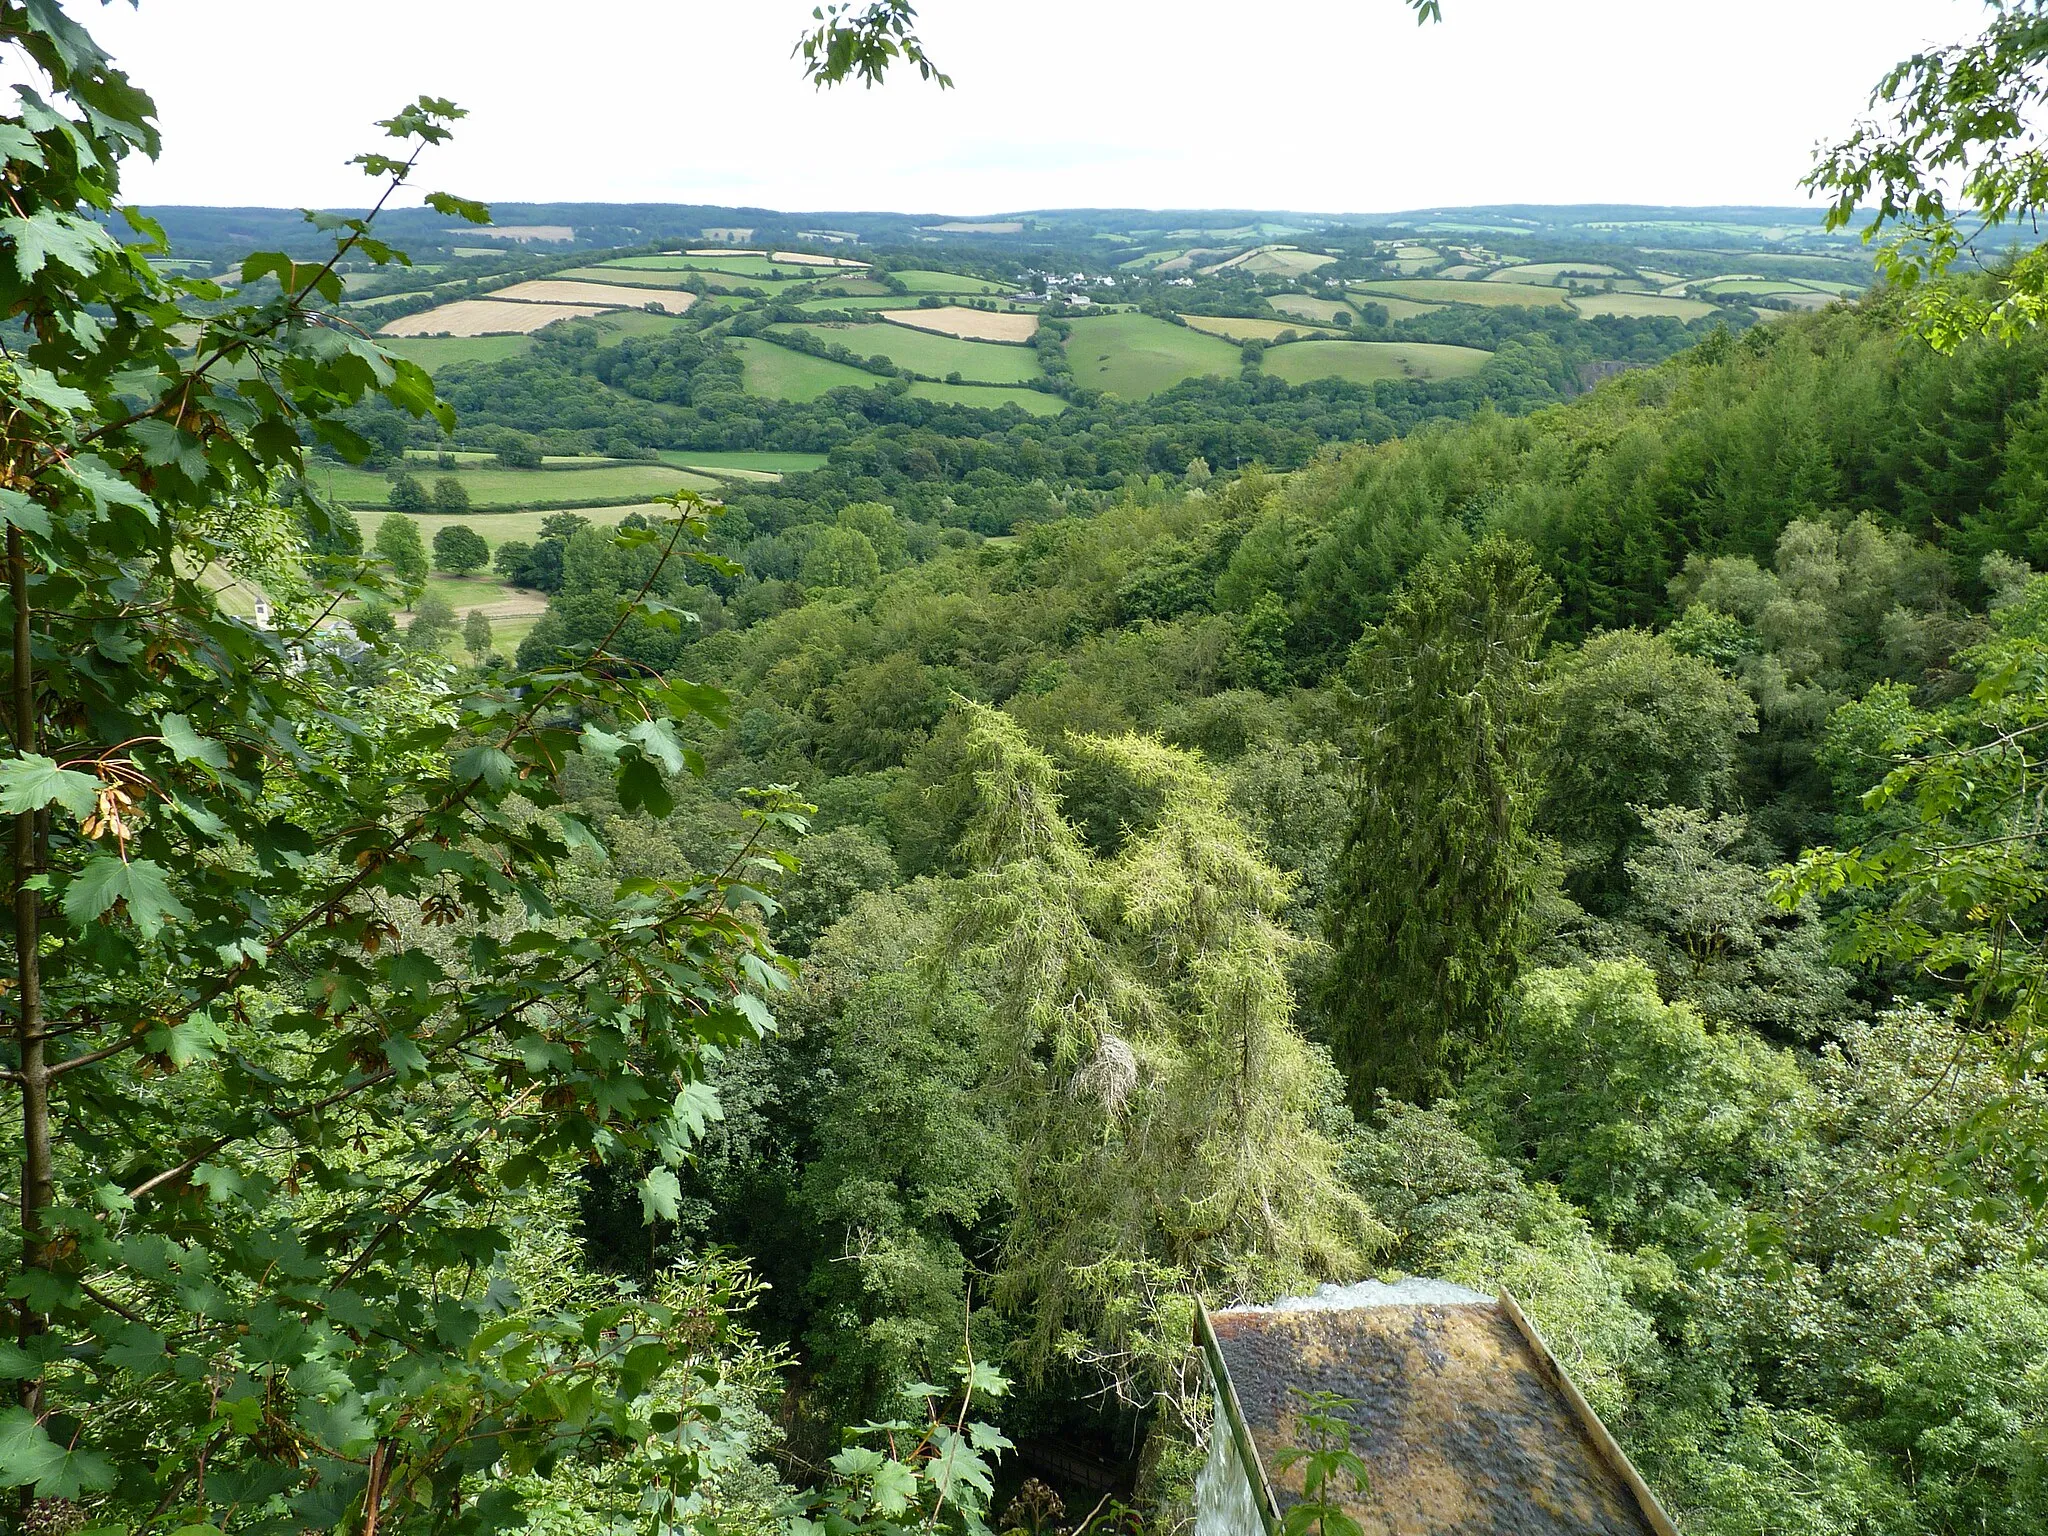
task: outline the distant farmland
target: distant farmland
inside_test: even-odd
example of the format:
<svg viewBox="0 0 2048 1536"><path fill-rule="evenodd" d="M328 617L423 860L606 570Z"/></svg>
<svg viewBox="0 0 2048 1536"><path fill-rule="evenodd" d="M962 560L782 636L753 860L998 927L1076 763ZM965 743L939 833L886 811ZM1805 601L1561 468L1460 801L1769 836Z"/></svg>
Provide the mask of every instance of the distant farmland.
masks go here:
<svg viewBox="0 0 2048 1536"><path fill-rule="evenodd" d="M464 299L388 322L380 331L387 336L421 336L442 335L476 337L506 333L530 333L558 320L592 316L604 313L604 307L553 303L528 303L490 299Z"/></svg>
<svg viewBox="0 0 2048 1536"><path fill-rule="evenodd" d="M491 299L574 304L603 304L637 308L652 304L676 314L684 312L696 299L690 292L558 279L525 281L491 293Z"/></svg>
<svg viewBox="0 0 2048 1536"><path fill-rule="evenodd" d="M943 306L935 308L899 309L879 311L881 318L900 325L940 333L962 339L1016 343L1028 342L1038 329L1039 319L1034 312L992 312L956 306Z"/></svg>
<svg viewBox="0 0 2048 1536"><path fill-rule="evenodd" d="M1563 307L1566 295L1556 288L1507 282L1428 279L1407 280L1396 279L1358 283L1356 291L1370 299L1395 298L1439 304L1461 303L1489 306Z"/></svg>
<svg viewBox="0 0 2048 1536"><path fill-rule="evenodd" d="M884 382L880 377L849 365L796 352L764 338L733 339L730 345L739 350L743 360L745 388L748 392L773 398L800 402L814 399L841 386L868 389L878 387Z"/></svg>
<svg viewBox="0 0 2048 1536"><path fill-rule="evenodd" d="M1270 348L1263 354L1263 372L1295 385L1333 378L1355 383L1372 383L1388 379L1410 379L1428 381L1471 376L1485 366L1492 354L1479 349L1445 345L1397 342L1316 341L1310 340Z"/></svg>
<svg viewBox="0 0 2048 1536"><path fill-rule="evenodd" d="M1182 315L1181 319L1190 329L1240 342L1251 340L1271 342L1284 334L1293 337L1328 333L1301 321L1255 318Z"/></svg>
<svg viewBox="0 0 2048 1536"><path fill-rule="evenodd" d="M1165 390L1184 380L1212 374L1234 379L1243 365L1239 346L1134 311L1069 321L1072 333L1065 347L1075 381L1083 387L1096 389L1134 400Z"/></svg>
<svg viewBox="0 0 2048 1536"><path fill-rule="evenodd" d="M771 328L770 335L808 334L821 341L840 345L863 357L884 356L899 367L933 379L944 379L957 372L965 383L1016 384L1044 376L1035 352L1028 348L971 341L897 325L821 324L808 326L779 325Z"/></svg>

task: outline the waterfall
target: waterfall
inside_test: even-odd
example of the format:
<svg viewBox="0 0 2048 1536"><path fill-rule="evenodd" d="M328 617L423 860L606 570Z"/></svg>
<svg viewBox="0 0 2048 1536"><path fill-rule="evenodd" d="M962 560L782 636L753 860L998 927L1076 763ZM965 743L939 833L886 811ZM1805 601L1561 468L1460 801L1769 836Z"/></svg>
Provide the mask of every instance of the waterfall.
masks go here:
<svg viewBox="0 0 2048 1536"><path fill-rule="evenodd" d="M1209 1454L1197 1479L1195 1536L1265 1536L1251 1484L1212 1373L1209 1380L1215 1405L1211 1428Z"/></svg>

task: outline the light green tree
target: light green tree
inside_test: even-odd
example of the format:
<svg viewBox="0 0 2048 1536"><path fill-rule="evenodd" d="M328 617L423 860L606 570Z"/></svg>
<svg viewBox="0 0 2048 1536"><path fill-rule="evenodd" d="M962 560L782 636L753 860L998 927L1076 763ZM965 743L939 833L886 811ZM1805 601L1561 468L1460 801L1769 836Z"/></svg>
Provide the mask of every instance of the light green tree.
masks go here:
<svg viewBox="0 0 2048 1536"><path fill-rule="evenodd" d="M1035 1373L1062 1359L1103 1375L1126 1400L1192 1412L1194 1388L1185 1342L1197 1293L1213 1300L1271 1295L1356 1266L1382 1234L1334 1174L1336 1149L1315 1123L1338 1092L1329 1068L1294 1030L1287 963L1300 944L1277 921L1291 882L1263 860L1228 807L1224 785L1194 754L1139 736L1073 739L1069 749L1096 769L1119 775L1158 810L1110 857L1091 854L1061 813L1055 764L1003 713L964 702L963 760L974 791L961 851L970 868L936 960L954 981L978 978L988 995L1016 1155L1012 1220L999 1265L995 1296L1029 1323L1020 1348Z"/></svg>
<svg viewBox="0 0 2048 1536"><path fill-rule="evenodd" d="M416 522L410 516L390 512L381 519L373 543L374 552L388 563L403 588L410 592L416 591L425 583L430 571L428 552Z"/></svg>

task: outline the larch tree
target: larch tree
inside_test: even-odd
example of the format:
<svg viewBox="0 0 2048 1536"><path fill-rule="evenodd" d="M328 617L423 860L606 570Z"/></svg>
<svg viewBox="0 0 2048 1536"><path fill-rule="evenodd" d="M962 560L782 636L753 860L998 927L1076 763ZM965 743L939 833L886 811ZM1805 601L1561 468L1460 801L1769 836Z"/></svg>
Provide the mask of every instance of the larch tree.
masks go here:
<svg viewBox="0 0 2048 1536"><path fill-rule="evenodd" d="M1380 1231L1335 1174L1336 1147L1315 1122L1339 1091L1328 1066L1293 1029L1288 962L1299 943L1277 921L1291 881L1265 861L1228 807L1223 783L1196 755L1140 736L1071 738L1070 750L1159 808L1111 857L1092 854L1060 811L1057 768L1006 714L965 703L964 755L975 789L962 850L970 867L938 957L948 972L987 991L1018 1168L995 1296L1032 1319L1022 1347L1035 1370L1062 1360L1098 1371L1125 1400L1190 1410L1194 1389L1186 1343L1198 1295L1216 1301L1269 1296L1355 1267Z"/></svg>

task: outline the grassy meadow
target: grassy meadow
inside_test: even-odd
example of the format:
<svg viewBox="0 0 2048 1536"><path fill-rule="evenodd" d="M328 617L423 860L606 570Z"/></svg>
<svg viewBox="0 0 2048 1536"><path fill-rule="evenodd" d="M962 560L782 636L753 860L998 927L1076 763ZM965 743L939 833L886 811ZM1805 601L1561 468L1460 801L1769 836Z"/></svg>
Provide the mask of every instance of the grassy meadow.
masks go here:
<svg viewBox="0 0 2048 1536"><path fill-rule="evenodd" d="M979 408L998 409L1007 404L1015 404L1029 415L1054 416L1068 408L1064 398L1037 390L1003 386L917 381L910 386L910 394L916 398Z"/></svg>
<svg viewBox="0 0 2048 1536"><path fill-rule="evenodd" d="M1493 354L1476 348L1421 343L1306 340L1267 349L1262 359L1263 372L1295 385L1332 378L1365 385L1387 379L1436 380L1471 376L1483 368Z"/></svg>
<svg viewBox="0 0 2048 1536"><path fill-rule="evenodd" d="M566 507L667 494L681 487L707 493L716 489L718 481L661 464L601 461L591 467L546 467L536 470L511 469L496 465L459 465L453 472L414 462L407 467L430 491L434 480L449 474L468 492L473 509L506 510L532 506ZM388 508L391 482L389 472L317 461L311 472L315 485L326 495L357 508Z"/></svg>
<svg viewBox="0 0 2048 1536"><path fill-rule="evenodd" d="M1044 377L1035 352L1026 346L967 340L890 323L802 326L778 325L771 328L771 334L809 334L824 342L845 346L862 357L885 356L899 367L938 380L958 371L964 383L1013 384Z"/></svg>
<svg viewBox="0 0 2048 1536"><path fill-rule="evenodd" d="M1357 291L1369 299L1403 299L1435 304L1464 303L1488 306L1563 307L1567 296L1557 288L1512 282L1477 281L1471 282L1437 279L1368 281L1356 285Z"/></svg>
<svg viewBox="0 0 2048 1536"><path fill-rule="evenodd" d="M457 363L494 362L521 355L533 346L532 336L522 334L467 337L381 337L380 342L395 353L418 364L430 373L441 367Z"/></svg>
<svg viewBox="0 0 2048 1536"><path fill-rule="evenodd" d="M1293 339L1331 333L1301 320L1278 320L1257 318L1181 315L1181 319L1192 330L1238 342L1256 340L1270 343L1285 335Z"/></svg>
<svg viewBox="0 0 2048 1536"><path fill-rule="evenodd" d="M1654 294L1617 292L1577 296L1569 300L1571 307L1584 316L1614 316L1626 318L1649 318L1666 316L1688 322L1713 314L1717 307L1703 300Z"/></svg>
<svg viewBox="0 0 2048 1536"><path fill-rule="evenodd" d="M1184 380L1212 374L1233 378L1241 368L1242 354L1238 345L1135 312L1074 319L1066 351L1074 378L1084 388L1099 389L1131 400L1163 391Z"/></svg>
<svg viewBox="0 0 2048 1536"><path fill-rule="evenodd" d="M883 378L852 366L799 353L762 337L734 339L730 344L742 354L744 386L749 393L790 401L810 401L836 388L849 387L867 389L881 386Z"/></svg>

